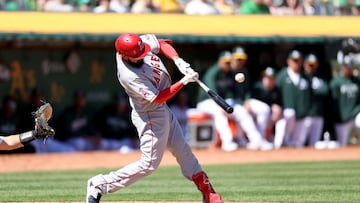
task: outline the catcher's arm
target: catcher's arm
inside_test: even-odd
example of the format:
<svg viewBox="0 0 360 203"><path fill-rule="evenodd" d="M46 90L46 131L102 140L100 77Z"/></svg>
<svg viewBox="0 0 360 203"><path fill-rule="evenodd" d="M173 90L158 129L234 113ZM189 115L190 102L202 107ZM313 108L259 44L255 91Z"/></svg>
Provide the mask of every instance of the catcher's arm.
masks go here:
<svg viewBox="0 0 360 203"><path fill-rule="evenodd" d="M48 137L52 137L55 135L55 131L48 125L48 121L52 116L52 111L53 111L52 107L49 103L45 103L44 101L44 104L38 108L35 112L32 112L35 122L35 126L34 130L21 133L19 135L20 142L24 145L34 140L35 139L43 138L44 140L44 145Z"/></svg>

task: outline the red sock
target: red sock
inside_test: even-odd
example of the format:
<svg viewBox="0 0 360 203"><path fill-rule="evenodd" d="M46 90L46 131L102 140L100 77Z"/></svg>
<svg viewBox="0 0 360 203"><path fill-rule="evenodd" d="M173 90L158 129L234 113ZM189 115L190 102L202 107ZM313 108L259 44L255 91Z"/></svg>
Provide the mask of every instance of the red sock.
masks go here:
<svg viewBox="0 0 360 203"><path fill-rule="evenodd" d="M198 188L204 196L205 195L209 195L211 193L215 193L215 191L212 186L210 182L206 173L202 171L198 173L193 175L192 178L193 181Z"/></svg>

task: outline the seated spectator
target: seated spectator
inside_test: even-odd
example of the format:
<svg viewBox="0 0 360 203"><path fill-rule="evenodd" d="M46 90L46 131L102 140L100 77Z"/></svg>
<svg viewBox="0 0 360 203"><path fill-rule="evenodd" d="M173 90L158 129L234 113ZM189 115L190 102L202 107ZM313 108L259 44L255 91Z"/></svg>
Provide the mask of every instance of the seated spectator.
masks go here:
<svg viewBox="0 0 360 203"><path fill-rule="evenodd" d="M192 15L213 15L220 14L220 12L216 7L214 3L210 0L190 0L186 5L184 11L185 14Z"/></svg>
<svg viewBox="0 0 360 203"><path fill-rule="evenodd" d="M101 13L110 12L110 0L99 0L98 3L98 4L93 10L94 13Z"/></svg>
<svg viewBox="0 0 360 203"><path fill-rule="evenodd" d="M128 99L124 93L119 93L110 104L107 105L94 115L94 122L96 129L100 134L101 138L99 149L102 150L117 150L123 153L127 153L138 149L139 142L136 130L130 120L130 111Z"/></svg>
<svg viewBox="0 0 360 203"><path fill-rule="evenodd" d="M76 3L76 11L81 12L91 12L92 8L90 5L91 0L77 0Z"/></svg>
<svg viewBox="0 0 360 203"><path fill-rule="evenodd" d="M226 15L230 15L235 13L235 10L233 6L233 2L230 0L214 0L215 7L220 11L220 14Z"/></svg>
<svg viewBox="0 0 360 203"><path fill-rule="evenodd" d="M339 146L346 146L349 142L349 138L350 132L353 127L360 128L360 79L354 76L354 65L349 56L345 56L340 63L340 69L341 73L334 77L330 82L330 89L333 102L334 106L335 126L335 130Z"/></svg>
<svg viewBox="0 0 360 203"><path fill-rule="evenodd" d="M303 2L304 14L307 15L322 15L321 8L319 2L315 0L304 0Z"/></svg>
<svg viewBox="0 0 360 203"><path fill-rule="evenodd" d="M268 6L267 3L269 3L265 0L244 0L240 5L240 14L246 15L255 14L270 14L269 4Z"/></svg>
<svg viewBox="0 0 360 203"><path fill-rule="evenodd" d="M273 10L272 11L272 15L282 15L280 16L287 15L304 15L304 9L302 5L300 0L284 0L282 5L281 5L277 8Z"/></svg>
<svg viewBox="0 0 360 203"><path fill-rule="evenodd" d="M73 6L69 4L65 3L65 0L47 0L44 5L44 11L53 12L71 12L75 10Z"/></svg>
<svg viewBox="0 0 360 203"><path fill-rule="evenodd" d="M126 13L130 11L129 5L127 1L123 0L110 0L110 11L118 13Z"/></svg>
<svg viewBox="0 0 360 203"><path fill-rule="evenodd" d="M104 13L109 12L124 13L129 12L129 7L124 0L100 0L97 5L93 10L94 13Z"/></svg>
<svg viewBox="0 0 360 203"><path fill-rule="evenodd" d="M159 8L161 13L182 13L184 12L185 4L184 4L177 0L154 0L154 4L158 6L155 6Z"/></svg>
<svg viewBox="0 0 360 203"><path fill-rule="evenodd" d="M131 5L131 7L130 12L133 13L137 14L142 13L158 13L159 11L159 7L154 4L153 1L154 0L134 0L134 3L129 5Z"/></svg>
<svg viewBox="0 0 360 203"><path fill-rule="evenodd" d="M3 6L2 10L9 11L16 11L21 10L19 3L15 0L10 0L12 1L5 1Z"/></svg>
<svg viewBox="0 0 360 203"><path fill-rule="evenodd" d="M100 138L94 132L93 126L91 122L91 115L86 107L87 101L87 97L85 91L81 90L78 90L74 92L72 104L66 107L55 120L54 126L56 133L55 139L63 142L73 147L76 151L95 150L99 148L100 142Z"/></svg>
<svg viewBox="0 0 360 203"><path fill-rule="evenodd" d="M360 0L353 0L352 4L351 5L351 14L355 16L356 16L360 15Z"/></svg>
<svg viewBox="0 0 360 203"><path fill-rule="evenodd" d="M348 0L334 0L332 1L333 3L334 11L334 15L341 15L339 16L346 15L350 15L351 13L349 2Z"/></svg>

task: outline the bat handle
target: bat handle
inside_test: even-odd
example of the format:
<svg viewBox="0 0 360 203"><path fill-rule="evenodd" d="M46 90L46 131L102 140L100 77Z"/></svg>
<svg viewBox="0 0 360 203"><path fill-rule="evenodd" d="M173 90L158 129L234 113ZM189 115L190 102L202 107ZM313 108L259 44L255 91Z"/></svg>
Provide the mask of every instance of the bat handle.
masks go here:
<svg viewBox="0 0 360 203"><path fill-rule="evenodd" d="M210 90L204 83L197 78L194 78L195 81L199 84L201 88L205 90L207 92Z"/></svg>

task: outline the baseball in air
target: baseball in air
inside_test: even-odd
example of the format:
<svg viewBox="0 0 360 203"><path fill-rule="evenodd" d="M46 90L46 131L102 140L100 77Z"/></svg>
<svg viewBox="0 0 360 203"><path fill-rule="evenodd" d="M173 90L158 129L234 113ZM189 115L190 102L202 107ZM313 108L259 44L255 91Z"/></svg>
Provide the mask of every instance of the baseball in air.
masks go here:
<svg viewBox="0 0 360 203"><path fill-rule="evenodd" d="M237 81L239 83L243 83L245 80L245 75L242 73L237 73L235 76L235 81Z"/></svg>

